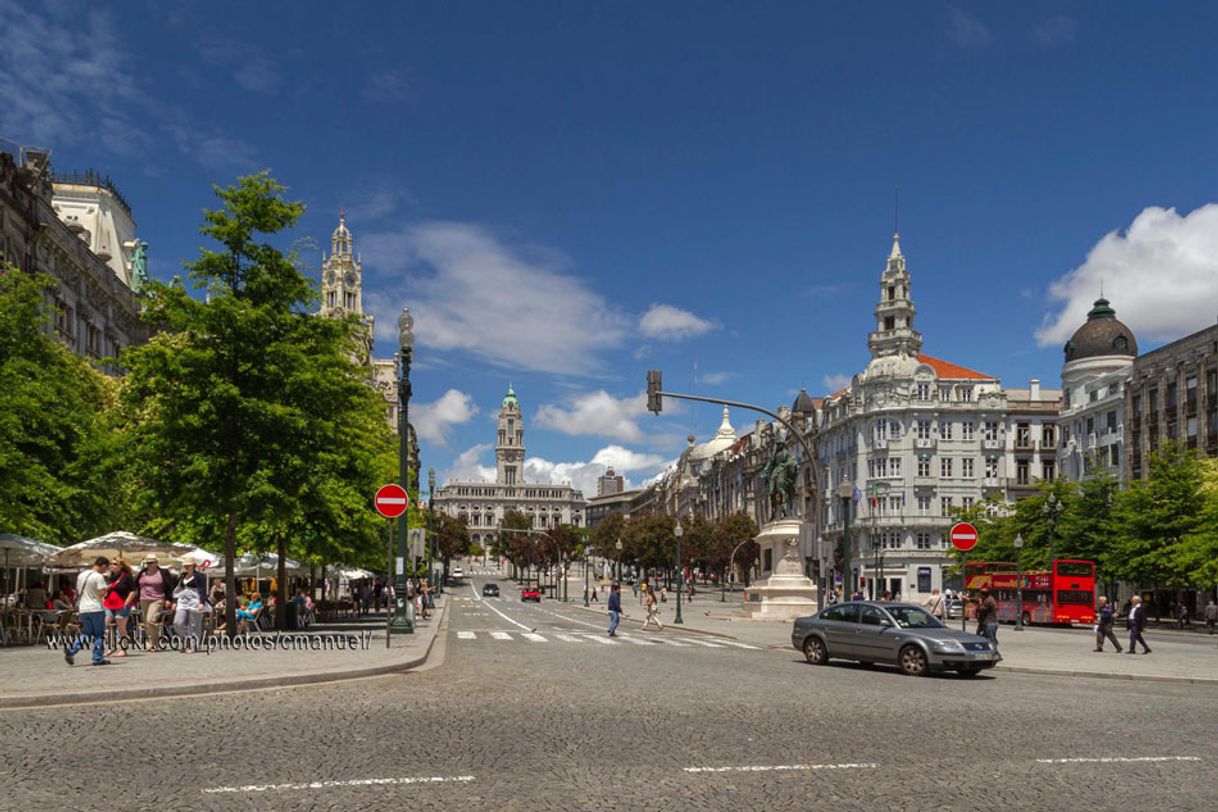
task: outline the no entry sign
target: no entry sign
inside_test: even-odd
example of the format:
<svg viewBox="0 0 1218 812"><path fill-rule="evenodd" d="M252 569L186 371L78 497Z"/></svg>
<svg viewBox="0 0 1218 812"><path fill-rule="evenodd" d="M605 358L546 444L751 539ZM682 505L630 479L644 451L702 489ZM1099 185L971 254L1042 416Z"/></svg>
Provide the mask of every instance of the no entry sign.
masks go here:
<svg viewBox="0 0 1218 812"><path fill-rule="evenodd" d="M406 512L409 502L409 497L405 489L394 483L390 483L379 488L374 497L374 505L379 513L388 518L395 518Z"/></svg>
<svg viewBox="0 0 1218 812"><path fill-rule="evenodd" d="M950 539L953 546L964 553L974 548L978 540L978 532L973 524L965 522L954 524L950 531Z"/></svg>

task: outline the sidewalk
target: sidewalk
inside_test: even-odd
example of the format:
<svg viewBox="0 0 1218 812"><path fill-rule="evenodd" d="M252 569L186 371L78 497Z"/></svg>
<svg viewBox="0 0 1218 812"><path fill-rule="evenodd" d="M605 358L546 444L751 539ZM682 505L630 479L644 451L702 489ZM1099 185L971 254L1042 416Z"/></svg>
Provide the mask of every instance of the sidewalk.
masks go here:
<svg viewBox="0 0 1218 812"><path fill-rule="evenodd" d="M91 651L81 650L71 668L65 663L61 649L51 649L45 645L0 647L0 709L142 698L161 697L295 685L372 676L415 668L425 663L446 615L448 599L439 597L430 620L417 621L414 635L393 635L390 649L386 649L384 615L315 625L302 632L286 632L277 640L275 631L249 635L243 650L217 650L187 655L171 651L153 654L132 652L123 658L111 657L112 666L90 667ZM295 642L298 637L318 638L299 645ZM354 638L355 649L347 647Z"/></svg>
<svg viewBox="0 0 1218 812"><path fill-rule="evenodd" d="M1108 644L1104 653L1094 653L1094 633L1089 629L1054 629L1035 627L1016 632L1013 626L1002 625L998 633L999 647L1004 659L995 671L1218 685L1218 637L1202 639L1192 633L1149 629L1145 636L1154 651L1149 655L1117 655ZM720 602L717 594L704 598L700 593L693 603L682 603L683 626L674 627L682 632L723 636L747 643L794 652L790 640L792 622L750 620L738 603ZM628 628L637 627L647 615L630 593L623 593L624 625ZM675 601L671 598L661 606L659 616L667 632L675 615ZM606 616L603 603L583 610L582 595L578 609ZM1115 632L1123 648L1128 637L1123 628ZM960 629L959 620L949 621L949 628Z"/></svg>

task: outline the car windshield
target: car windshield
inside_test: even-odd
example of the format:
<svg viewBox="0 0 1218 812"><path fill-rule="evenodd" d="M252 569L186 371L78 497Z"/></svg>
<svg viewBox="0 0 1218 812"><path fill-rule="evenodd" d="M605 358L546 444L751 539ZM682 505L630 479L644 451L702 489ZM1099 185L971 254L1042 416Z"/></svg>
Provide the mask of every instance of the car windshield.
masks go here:
<svg viewBox="0 0 1218 812"><path fill-rule="evenodd" d="M885 608L893 618L898 626L902 628L941 628L942 624L938 620L922 609L910 606L890 606Z"/></svg>

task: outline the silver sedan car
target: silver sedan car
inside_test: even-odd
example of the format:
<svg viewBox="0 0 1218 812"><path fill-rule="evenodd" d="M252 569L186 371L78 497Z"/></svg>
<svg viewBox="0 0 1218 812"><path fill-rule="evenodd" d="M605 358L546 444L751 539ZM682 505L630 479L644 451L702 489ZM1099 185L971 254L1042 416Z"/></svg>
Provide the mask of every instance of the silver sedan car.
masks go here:
<svg viewBox="0 0 1218 812"><path fill-rule="evenodd" d="M793 625L792 646L803 652L809 663L823 665L831 659L855 660L865 665L881 662L895 664L907 675L923 676L932 671L953 670L970 677L996 665L1002 658L985 637L949 629L922 608L908 604L855 601L830 606L816 614L797 619Z"/></svg>

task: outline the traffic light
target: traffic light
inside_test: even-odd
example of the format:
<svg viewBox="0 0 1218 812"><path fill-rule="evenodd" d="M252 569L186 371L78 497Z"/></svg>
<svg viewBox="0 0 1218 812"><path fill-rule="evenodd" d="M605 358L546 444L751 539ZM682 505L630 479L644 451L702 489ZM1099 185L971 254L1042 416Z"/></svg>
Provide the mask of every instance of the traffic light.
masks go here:
<svg viewBox="0 0 1218 812"><path fill-rule="evenodd" d="M660 370L650 370L647 374L647 407L649 411L658 414L662 411L662 398L660 394L662 387Z"/></svg>

